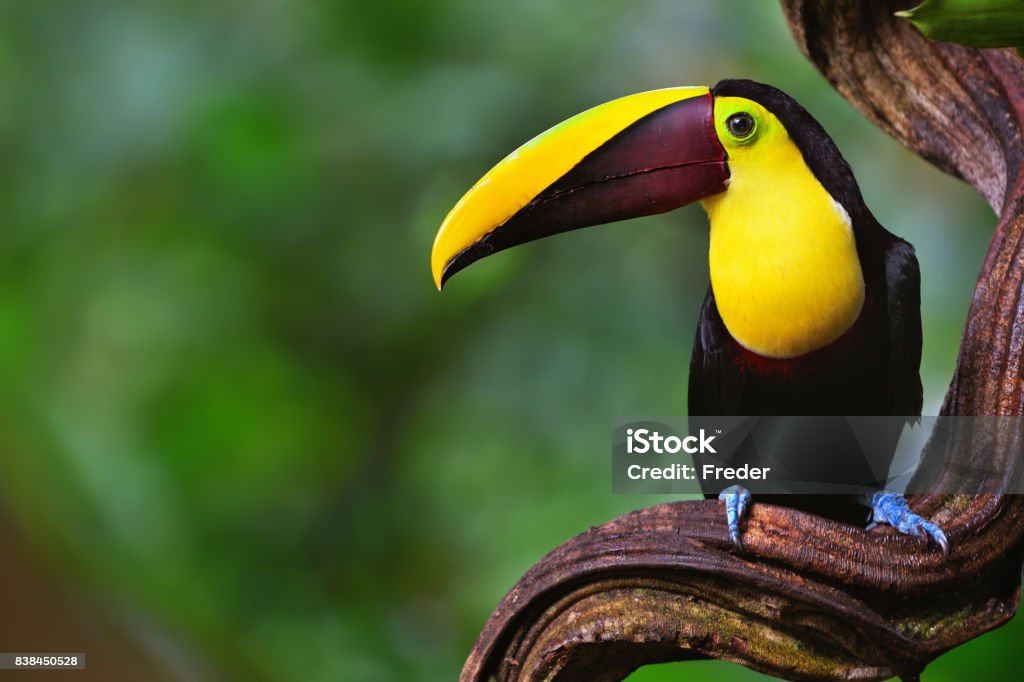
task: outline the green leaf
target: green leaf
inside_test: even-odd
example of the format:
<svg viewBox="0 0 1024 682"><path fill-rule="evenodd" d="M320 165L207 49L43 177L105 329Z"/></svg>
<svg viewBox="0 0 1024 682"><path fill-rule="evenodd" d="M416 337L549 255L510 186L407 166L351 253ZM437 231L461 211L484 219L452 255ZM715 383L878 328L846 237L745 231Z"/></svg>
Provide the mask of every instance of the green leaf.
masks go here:
<svg viewBox="0 0 1024 682"><path fill-rule="evenodd" d="M926 0L922 4L910 10L899 11L894 14L909 20L925 35L934 40L981 48L996 47L1015 47L1024 45L1024 3L1020 0Z"/></svg>

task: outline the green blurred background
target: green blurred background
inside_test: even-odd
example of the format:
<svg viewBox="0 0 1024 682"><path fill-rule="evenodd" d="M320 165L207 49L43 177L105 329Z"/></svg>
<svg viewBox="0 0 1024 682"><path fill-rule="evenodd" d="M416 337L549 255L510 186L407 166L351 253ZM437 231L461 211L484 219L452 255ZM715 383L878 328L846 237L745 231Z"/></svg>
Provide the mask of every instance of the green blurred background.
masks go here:
<svg viewBox="0 0 1024 682"><path fill-rule="evenodd" d="M971 190L906 152L846 104L797 52L778 7L770 2L476 0L299 2L224 0L155 3L2 3L0 16L0 464L0 651L87 651L91 669L76 680L453 680L490 611L524 571L551 548L585 528L664 498L611 496L607 462L611 419L616 415L683 413L690 341L706 282L706 222L699 208L563 236L491 258L456 278L441 296L431 284L427 258L435 230L451 204L490 166L531 135L591 105L646 89L742 76L771 82L794 95L835 135L880 222L916 244L923 270L926 412L934 414L953 370L963 319L995 216ZM1024 629L1019 620L933 663L929 681L993 677L1010 666ZM634 680L761 678L730 663L706 662L644 668Z"/></svg>

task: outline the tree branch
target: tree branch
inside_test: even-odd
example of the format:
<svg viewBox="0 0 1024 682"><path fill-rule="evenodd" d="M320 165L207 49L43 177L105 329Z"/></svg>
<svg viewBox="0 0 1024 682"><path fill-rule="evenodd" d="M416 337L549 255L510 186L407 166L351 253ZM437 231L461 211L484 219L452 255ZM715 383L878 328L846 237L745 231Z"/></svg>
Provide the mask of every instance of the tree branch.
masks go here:
<svg viewBox="0 0 1024 682"><path fill-rule="evenodd" d="M953 549L948 558L884 527L866 531L780 507L755 504L744 533L745 554L732 553L720 503L712 501L664 504L629 514L568 540L528 571L492 614L464 667L461 680L619 680L643 664L708 657L727 659L772 675L797 680L915 678L927 663L940 654L1010 619L1018 606L1024 531L1024 497L996 493L972 496L931 493L911 500L914 510L931 516L945 528ZM1021 350L1024 345L1024 177L1022 173L1024 110L1024 63L1011 50L978 50L930 42L906 22L891 16L901 3L812 0L783 0L784 9L800 48L843 95L892 136L939 167L969 182L1001 215L971 305L957 367L942 414L1024 415ZM1011 464L1023 449L1019 433L995 431L986 443L953 443L950 452L931 445L924 455L957 464L984 447L1006 475L986 484L989 490L1009 490ZM925 489L937 491L961 473L949 468Z"/></svg>

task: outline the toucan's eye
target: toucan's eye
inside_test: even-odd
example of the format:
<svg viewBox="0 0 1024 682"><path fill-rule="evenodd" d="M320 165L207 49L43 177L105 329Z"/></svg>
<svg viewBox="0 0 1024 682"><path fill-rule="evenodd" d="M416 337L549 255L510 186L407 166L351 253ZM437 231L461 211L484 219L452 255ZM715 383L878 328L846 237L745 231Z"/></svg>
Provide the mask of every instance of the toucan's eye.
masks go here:
<svg viewBox="0 0 1024 682"><path fill-rule="evenodd" d="M726 126L730 133L738 139L743 139L749 137L754 130L755 126L754 118L748 113L744 112L740 112L730 116L726 122Z"/></svg>

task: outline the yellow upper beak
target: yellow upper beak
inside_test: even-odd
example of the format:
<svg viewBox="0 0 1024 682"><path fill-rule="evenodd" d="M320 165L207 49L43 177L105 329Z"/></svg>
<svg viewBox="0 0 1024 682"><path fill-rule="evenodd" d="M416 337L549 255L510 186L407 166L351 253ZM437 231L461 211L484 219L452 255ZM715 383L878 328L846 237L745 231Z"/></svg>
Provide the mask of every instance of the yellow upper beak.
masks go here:
<svg viewBox="0 0 1024 682"><path fill-rule="evenodd" d="M590 109L538 135L504 158L471 188L447 215L434 240L430 267L438 290L452 273L479 258L512 245L569 229L668 210L724 188L728 173L724 153L714 133L711 95L707 87L676 87L627 96ZM693 101L685 110L669 111L677 103ZM498 227L517 232L497 238Z"/></svg>

